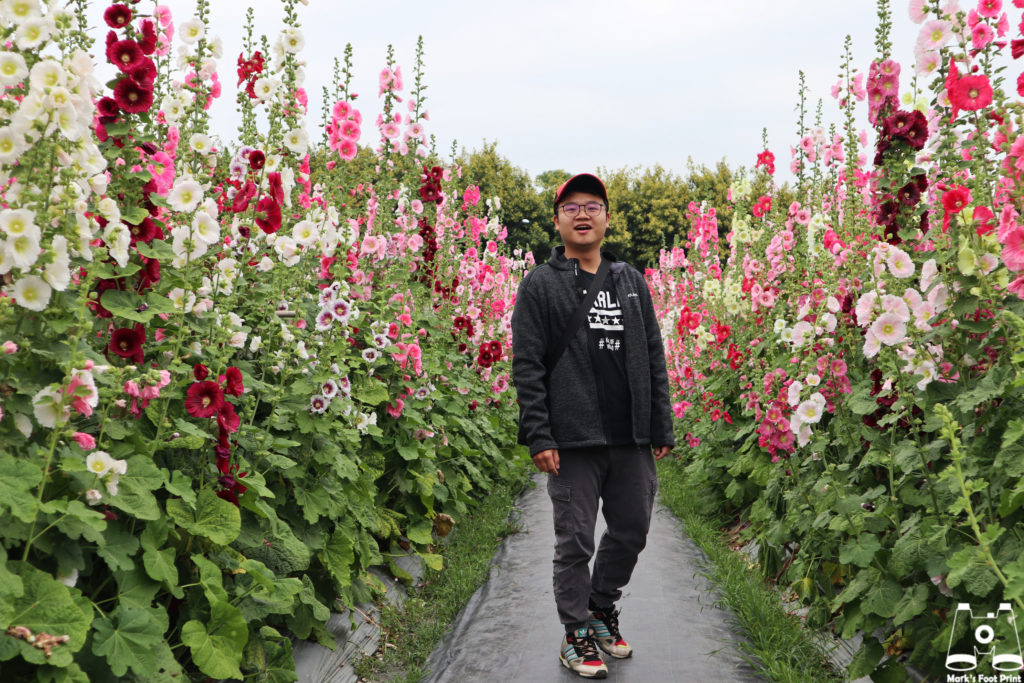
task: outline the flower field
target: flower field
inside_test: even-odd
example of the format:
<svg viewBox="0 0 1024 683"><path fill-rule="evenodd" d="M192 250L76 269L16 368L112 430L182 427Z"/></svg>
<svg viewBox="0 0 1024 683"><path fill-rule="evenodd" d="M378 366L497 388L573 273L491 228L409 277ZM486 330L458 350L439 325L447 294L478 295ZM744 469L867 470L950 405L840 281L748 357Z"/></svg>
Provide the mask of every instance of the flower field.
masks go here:
<svg viewBox="0 0 1024 683"><path fill-rule="evenodd" d="M799 120L801 135L789 152L798 200L785 206L751 192L752 181L772 180L777 156L767 149L757 155L753 176L738 179L729 190L736 209L727 233L720 228L714 207L691 205L688 232L649 275L666 334L679 440L690 446L679 460L693 482L713 492L708 504L723 505L736 516L735 543L758 542L757 560L766 577L807 607L806 621L847 638L861 633L865 641L848 674L885 682L906 680L906 664L944 681L948 654L980 652L1020 655L1013 625L988 647L956 607L967 602L975 615L997 614L1002 603L1024 614L1024 421L1021 408L1024 383L1024 222L1021 217L1024 188L1024 77L1013 61L1024 54L1020 2L911 0L909 14L921 27L913 59L900 63L888 44L889 5L880 1L876 59L862 72L846 52L833 93L846 117L836 125ZM857 130L855 110L866 107L870 129ZM1000 670L1018 671L1022 662L1011 657ZM991 674L993 661L982 660L976 672Z"/></svg>
<svg viewBox="0 0 1024 683"><path fill-rule="evenodd" d="M484 198L428 147L419 59L409 88L390 57L380 75L377 111L366 111L348 91L350 64L337 64L324 128L310 124L300 53L304 43L294 0L284 0L285 28L268 40L248 36L243 54L227 56L208 26L208 3L201 0L195 17L175 17L167 7L144 2L89 6L83 1L7 0L1 3L0 100L0 512L0 679L44 681L210 679L295 680L290 636L334 643L323 627L329 612L368 598L375 584L367 568L385 565L413 552L435 569L444 564L434 545L489 488L523 466L513 453L516 412L507 359L512 294L527 263L508 254L495 198ZM238 78L239 138L223 145L210 136L208 111L221 95L221 79ZM102 22L102 42L93 43L86 28Z"/></svg>

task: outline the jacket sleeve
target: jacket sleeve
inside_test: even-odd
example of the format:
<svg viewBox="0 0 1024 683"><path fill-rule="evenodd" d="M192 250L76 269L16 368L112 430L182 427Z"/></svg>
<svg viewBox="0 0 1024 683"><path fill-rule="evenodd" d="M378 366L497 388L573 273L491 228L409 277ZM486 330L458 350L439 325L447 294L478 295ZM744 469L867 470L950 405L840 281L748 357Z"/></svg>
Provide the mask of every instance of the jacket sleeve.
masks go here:
<svg viewBox="0 0 1024 683"><path fill-rule="evenodd" d="M520 284L511 320L513 353L512 364L513 382L517 390L520 416L518 442L528 446L531 456L543 450L559 447L551 432L544 360L548 345L548 334L545 311L540 299L535 276L527 275Z"/></svg>
<svg viewBox="0 0 1024 683"><path fill-rule="evenodd" d="M647 341L651 383L651 441L653 446L674 446L673 415L669 390L664 347L660 329L649 288L645 279L641 276L642 286L638 288L641 293L641 303Z"/></svg>

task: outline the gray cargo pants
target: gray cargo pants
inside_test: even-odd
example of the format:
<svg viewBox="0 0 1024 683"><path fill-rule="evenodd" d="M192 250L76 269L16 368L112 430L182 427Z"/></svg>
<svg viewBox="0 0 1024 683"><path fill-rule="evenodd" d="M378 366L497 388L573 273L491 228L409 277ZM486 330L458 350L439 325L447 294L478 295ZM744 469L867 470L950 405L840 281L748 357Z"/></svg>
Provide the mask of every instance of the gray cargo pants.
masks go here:
<svg viewBox="0 0 1024 683"><path fill-rule="evenodd" d="M589 599L599 606L608 608L621 597L621 588L628 583L640 553L645 546L658 485L654 460L650 445L559 450L559 476L548 475L547 490L552 502L555 534L556 538L553 576L554 594L561 623L576 625L587 622ZM592 577L588 564L594 553L594 533L599 501L603 501L603 512L607 528L600 541Z"/></svg>

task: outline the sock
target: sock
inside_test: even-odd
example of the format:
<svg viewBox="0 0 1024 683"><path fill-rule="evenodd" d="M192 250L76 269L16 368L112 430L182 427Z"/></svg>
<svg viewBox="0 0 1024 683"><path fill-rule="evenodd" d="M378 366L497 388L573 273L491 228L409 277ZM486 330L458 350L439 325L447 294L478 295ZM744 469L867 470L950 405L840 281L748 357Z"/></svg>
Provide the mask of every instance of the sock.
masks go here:
<svg viewBox="0 0 1024 683"><path fill-rule="evenodd" d="M607 607L600 606L591 598L588 603L588 608L591 612L596 611L604 613L610 613L613 609L614 606L605 606Z"/></svg>
<svg viewBox="0 0 1024 683"><path fill-rule="evenodd" d="M587 622L578 622L576 623L569 623L564 625L565 630L567 634L571 635L575 635L575 630L582 628L587 627Z"/></svg>

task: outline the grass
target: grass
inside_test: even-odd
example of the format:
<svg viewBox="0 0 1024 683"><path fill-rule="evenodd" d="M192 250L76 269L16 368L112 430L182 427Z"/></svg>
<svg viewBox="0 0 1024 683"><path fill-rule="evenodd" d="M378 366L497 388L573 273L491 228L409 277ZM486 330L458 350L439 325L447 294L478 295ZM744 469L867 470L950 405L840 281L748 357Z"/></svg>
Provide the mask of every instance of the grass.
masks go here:
<svg viewBox="0 0 1024 683"><path fill-rule="evenodd" d="M493 488L465 518L456 520L456 526L442 552L445 558L445 568L440 572L427 570L419 586L412 589L401 606L383 605L381 618L383 646L375 657L368 657L356 663L356 672L366 680L419 682L428 672L424 667L426 660L460 610L487 578L491 560L498 546L505 537L520 530L510 515L515 500L528 484L529 471L524 467L521 478Z"/></svg>
<svg viewBox="0 0 1024 683"><path fill-rule="evenodd" d="M772 681L820 683L845 681L846 677L836 671L824 654L821 646L825 637L807 629L798 617L790 614L784 609L778 593L765 583L760 573L750 566L747 556L730 549L722 528L728 521L707 513L718 508L708 503L706 493L689 484L677 463L663 461L658 466L662 502L682 521L686 534L703 550L709 561L702 574L715 585L720 597L717 604L733 613L733 627L743 638L737 646L743 657L762 675Z"/></svg>

